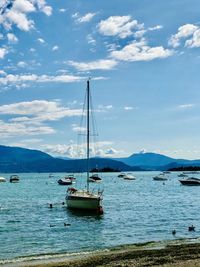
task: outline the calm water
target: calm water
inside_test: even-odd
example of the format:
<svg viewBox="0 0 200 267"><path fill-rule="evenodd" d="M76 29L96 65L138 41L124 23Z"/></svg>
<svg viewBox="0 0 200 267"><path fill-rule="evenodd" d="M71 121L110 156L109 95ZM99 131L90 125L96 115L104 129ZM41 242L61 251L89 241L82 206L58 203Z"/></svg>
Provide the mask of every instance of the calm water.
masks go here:
<svg viewBox="0 0 200 267"><path fill-rule="evenodd" d="M75 214L66 209L61 203L65 200L66 186L59 186L57 183L58 177L63 177L64 174L55 174L55 178L49 178L47 174L20 174L20 182L17 184L7 183L0 183L0 264L5 259L10 259L21 256L35 255L53 253L67 253L101 249L116 245L134 243L155 240L165 240L174 239L171 233L172 229L176 229L177 233L176 238L198 237L200 234L200 187L193 187L181 186L178 180L177 173L173 173L169 174L169 180L165 182L153 181L152 177L157 173L153 172L136 172L136 181L129 181L118 178L116 173L103 174L104 183L100 186L104 188L104 199L103 204L105 213L102 217L87 215ZM193 223L196 227L196 232L188 232L187 227ZM81 184L84 178L82 175L78 177L78 184ZM9 180L9 174L0 174ZM53 203L53 209L49 209L49 203ZM70 223L70 226L65 227L63 223Z"/></svg>

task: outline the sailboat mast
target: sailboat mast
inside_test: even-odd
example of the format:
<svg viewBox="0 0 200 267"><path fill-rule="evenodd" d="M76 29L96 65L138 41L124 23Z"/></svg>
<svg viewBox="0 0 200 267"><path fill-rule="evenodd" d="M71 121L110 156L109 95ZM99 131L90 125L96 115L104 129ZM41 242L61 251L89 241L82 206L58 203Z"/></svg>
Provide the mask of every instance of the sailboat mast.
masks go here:
<svg viewBox="0 0 200 267"><path fill-rule="evenodd" d="M90 116L89 118L90 114L90 89L89 78L87 81L87 191L89 191L89 161L90 153L89 155L90 141Z"/></svg>

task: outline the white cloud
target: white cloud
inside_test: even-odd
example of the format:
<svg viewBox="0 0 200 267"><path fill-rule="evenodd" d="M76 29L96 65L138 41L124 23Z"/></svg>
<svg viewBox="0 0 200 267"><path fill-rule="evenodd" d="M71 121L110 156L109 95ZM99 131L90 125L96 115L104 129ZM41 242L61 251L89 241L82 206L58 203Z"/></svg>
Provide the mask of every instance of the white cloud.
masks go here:
<svg viewBox="0 0 200 267"><path fill-rule="evenodd" d="M38 76L34 74L30 74L18 75L9 74L4 77L0 77L0 84L7 85L15 85L20 84L33 82L38 83L45 83L50 82L65 83L78 82L86 78L83 77L70 75L69 75L49 76L45 75Z"/></svg>
<svg viewBox="0 0 200 267"><path fill-rule="evenodd" d="M8 52L9 51L5 48L0 48L0 59L3 59Z"/></svg>
<svg viewBox="0 0 200 267"><path fill-rule="evenodd" d="M72 66L81 71L99 70L109 70L114 68L117 64L118 63L114 60L106 59L101 59L103 60L99 60L88 62L82 62L68 61L68 64Z"/></svg>
<svg viewBox="0 0 200 267"><path fill-rule="evenodd" d="M153 31L162 29L164 27L161 25L155 25L157 26L149 27L148 29L149 31Z"/></svg>
<svg viewBox="0 0 200 267"><path fill-rule="evenodd" d="M173 53L173 51L168 49L165 49L161 46L155 47L151 47L147 45L145 40L142 40L138 42L135 41L131 43L126 46L121 50L112 51L111 53L111 57L116 60L125 61L149 61L158 58L165 58L171 56Z"/></svg>
<svg viewBox="0 0 200 267"><path fill-rule="evenodd" d="M56 133L54 129L45 123L52 121L57 121L65 117L78 116L82 116L82 109L69 109L71 108L61 106L60 102L58 101L35 100L28 102L22 102L5 105L0 106L0 114L10 116L6 122L0 120L0 133L2 137L10 137L20 135L25 135L29 136L44 134L51 134Z"/></svg>
<svg viewBox="0 0 200 267"><path fill-rule="evenodd" d="M76 124L73 124L72 126L72 130L73 132L82 133L86 133L86 127L81 127Z"/></svg>
<svg viewBox="0 0 200 267"><path fill-rule="evenodd" d="M53 51L57 51L59 48L57 45L53 47L52 50Z"/></svg>
<svg viewBox="0 0 200 267"><path fill-rule="evenodd" d="M94 46L96 45L96 41L92 36L91 34L88 34L87 37L88 44L90 44Z"/></svg>
<svg viewBox="0 0 200 267"><path fill-rule="evenodd" d="M191 24L186 24L184 25L180 27L179 26L178 33L175 34L170 37L169 41L169 45L170 45L175 48L179 46L180 46L180 44L181 40L187 38L191 36L198 30L199 30L199 27L195 25Z"/></svg>
<svg viewBox="0 0 200 267"><path fill-rule="evenodd" d="M23 123L19 123L15 122L14 123L10 122L8 123L1 120L0 121L0 132L1 138L5 138L17 136L31 136L45 134L50 134L55 133L55 130L48 126L42 125L27 125Z"/></svg>
<svg viewBox="0 0 200 267"><path fill-rule="evenodd" d="M124 110L129 111L129 110L133 110L134 108L130 106L126 106L125 105Z"/></svg>
<svg viewBox="0 0 200 267"><path fill-rule="evenodd" d="M2 70L0 70L0 75L5 76L6 76L6 72Z"/></svg>
<svg viewBox="0 0 200 267"><path fill-rule="evenodd" d="M121 38L125 38L129 36L133 35L133 30L142 30L143 28L143 24L140 24L136 21L138 20L132 20L131 16L112 16L107 19L100 22L97 27L100 33L106 36L118 36Z"/></svg>
<svg viewBox="0 0 200 267"><path fill-rule="evenodd" d="M181 104L183 105L179 105L178 108L181 109L189 109L194 107L196 105L194 104Z"/></svg>
<svg viewBox="0 0 200 267"><path fill-rule="evenodd" d="M192 48L196 47L200 47L200 28L196 30L193 34L192 38L190 39L185 42L185 46Z"/></svg>
<svg viewBox="0 0 200 267"><path fill-rule="evenodd" d="M55 121L65 117L77 116L81 116L82 114L82 109L70 109L66 107L62 107L59 102L42 100L33 100L35 101L26 102L22 102L6 105L4 105L0 106L0 114L5 114L14 115L18 116L19 114L21 116L10 119L10 121L15 122L22 122L27 124L34 123L38 124L38 123L46 121Z"/></svg>
<svg viewBox="0 0 200 267"><path fill-rule="evenodd" d="M13 34L12 33L8 33L7 36L9 42L12 43L17 43L18 42L18 38Z"/></svg>
<svg viewBox="0 0 200 267"><path fill-rule="evenodd" d="M72 18L74 18L77 24L78 23L85 23L91 21L92 19L96 14L97 13L88 13L83 16L79 16L81 15L78 13L76 13L72 15Z"/></svg>
<svg viewBox="0 0 200 267"><path fill-rule="evenodd" d="M29 13L40 11L44 13L48 16L52 14L52 8L49 6L47 6L45 0L14 0L16 1L12 1L4 2L1 7L2 8L1 12L0 23L6 30L8 30L12 29L12 26L15 25L21 30L24 31L28 31L34 27L34 21L28 18Z"/></svg>
<svg viewBox="0 0 200 267"><path fill-rule="evenodd" d="M84 143L78 145L73 142L72 141L69 145L63 144L59 144L53 145L49 144L43 145L43 150L44 150L48 153L58 156L64 156L72 158L85 158L86 156L86 144ZM103 141L105 142L99 142L93 143L91 144L90 155L92 157L98 156L103 157L109 157L118 156L119 154L123 154L123 152L122 151L118 151L112 147L111 148L112 143L108 141Z"/></svg>
<svg viewBox="0 0 200 267"><path fill-rule="evenodd" d="M98 105L97 110L99 112L107 112L109 110L113 109L113 105Z"/></svg>
<svg viewBox="0 0 200 267"><path fill-rule="evenodd" d="M41 42L39 43L44 44L45 43L44 39L40 38L38 38L38 42Z"/></svg>
<svg viewBox="0 0 200 267"><path fill-rule="evenodd" d="M30 48L30 52L34 53L36 50L35 48Z"/></svg>
<svg viewBox="0 0 200 267"><path fill-rule="evenodd" d="M60 11L59 12L63 13L66 12L66 9L62 8L58 10Z"/></svg>
<svg viewBox="0 0 200 267"><path fill-rule="evenodd" d="M25 62L21 61L17 63L17 66L21 68L23 68L27 67L27 64Z"/></svg>

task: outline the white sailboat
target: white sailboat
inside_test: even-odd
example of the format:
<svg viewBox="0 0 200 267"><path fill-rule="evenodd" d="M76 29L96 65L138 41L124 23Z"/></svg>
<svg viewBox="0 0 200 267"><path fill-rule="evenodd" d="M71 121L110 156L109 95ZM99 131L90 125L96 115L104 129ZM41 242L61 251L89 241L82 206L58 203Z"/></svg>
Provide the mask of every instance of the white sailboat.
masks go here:
<svg viewBox="0 0 200 267"><path fill-rule="evenodd" d="M87 135L86 133L87 139L87 188L86 190L82 190L74 188L68 188L67 192L66 201L67 207L70 209L77 209L84 210L95 211L101 214L103 213L103 210L101 202L102 202L102 191L99 191L95 193L92 191L90 191L89 184L90 175L89 172L90 164L89 166L90 154L90 82L88 79L87 84L87 90L86 88L87 96Z"/></svg>

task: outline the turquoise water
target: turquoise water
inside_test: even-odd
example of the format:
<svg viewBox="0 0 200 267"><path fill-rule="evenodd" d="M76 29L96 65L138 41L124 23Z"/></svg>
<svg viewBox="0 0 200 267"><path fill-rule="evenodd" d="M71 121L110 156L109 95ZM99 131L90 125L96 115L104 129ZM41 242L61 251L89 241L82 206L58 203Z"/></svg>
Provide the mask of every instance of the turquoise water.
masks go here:
<svg viewBox="0 0 200 267"><path fill-rule="evenodd" d="M55 177L49 178L49 174L20 174L20 183L14 184L8 182L10 174L0 174L8 179L6 183L0 183L0 264L4 262L3 260L16 258L20 256L25 256L58 253L68 253L102 249L117 245L162 240L168 240L176 238L194 238L200 236L200 187L193 187L181 186L178 180L177 173L173 173L169 174L169 180L165 182L153 181L152 177L157 173L153 172L135 172L136 180L129 181L117 178L117 173L103 173L103 182L100 187L104 189L104 215L100 216L70 212L62 203L64 201L67 187L58 185L57 180L65 175L55 173ZM188 232L188 226L192 224L196 226L196 232ZM77 184L80 186L85 178L77 175L78 179ZM172 229L176 229L178 234L174 238L171 233ZM49 203L53 203L53 209L49 208ZM64 226L64 222L70 224L69 226ZM92 184L93 187L100 186Z"/></svg>

